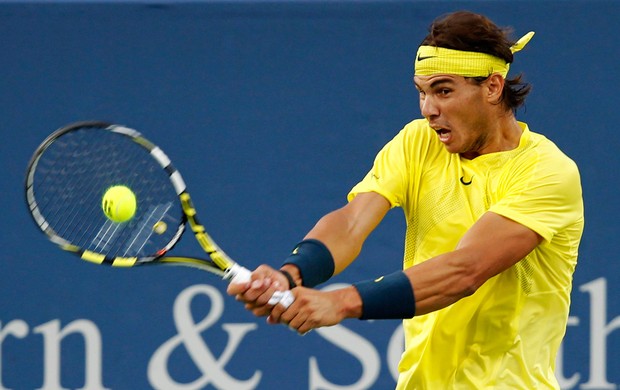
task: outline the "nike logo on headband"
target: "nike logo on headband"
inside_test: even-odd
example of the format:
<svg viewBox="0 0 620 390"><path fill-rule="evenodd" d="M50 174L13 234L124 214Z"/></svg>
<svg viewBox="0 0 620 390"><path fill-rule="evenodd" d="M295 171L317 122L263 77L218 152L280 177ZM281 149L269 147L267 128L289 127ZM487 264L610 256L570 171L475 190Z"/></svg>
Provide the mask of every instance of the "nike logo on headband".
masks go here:
<svg viewBox="0 0 620 390"><path fill-rule="evenodd" d="M436 56L422 56L419 54L418 53L417 61L422 61L426 59L432 58L436 58Z"/></svg>

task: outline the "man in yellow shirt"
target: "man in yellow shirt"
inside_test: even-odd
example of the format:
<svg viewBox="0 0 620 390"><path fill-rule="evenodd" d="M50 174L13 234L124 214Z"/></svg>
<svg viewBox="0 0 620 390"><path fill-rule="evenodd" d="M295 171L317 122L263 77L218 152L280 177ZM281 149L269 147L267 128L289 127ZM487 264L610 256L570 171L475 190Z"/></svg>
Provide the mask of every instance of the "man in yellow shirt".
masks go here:
<svg viewBox="0 0 620 390"><path fill-rule="evenodd" d="M459 11L434 21L415 58L415 82L423 118L409 123L378 154L368 175L350 191L347 205L322 217L278 271L264 264L254 271L251 283L230 285L228 292L246 303L246 307L257 315L268 315L272 323L285 323L302 334L316 327L334 325L347 318L376 319L403 318L406 346L399 367L398 389L473 389L492 388L527 389L558 389L554 368L555 356L566 329L572 282L584 222L580 178L577 166L548 139L530 130L526 124L516 120L515 112L531 89L519 77L506 78L515 53L523 48L534 35L529 33L515 43L509 40L505 31L483 16ZM344 270L358 255L366 238L392 207L402 207L407 221L403 270L334 291L322 292L312 288ZM275 290L292 289L296 301L288 308L267 302Z"/></svg>

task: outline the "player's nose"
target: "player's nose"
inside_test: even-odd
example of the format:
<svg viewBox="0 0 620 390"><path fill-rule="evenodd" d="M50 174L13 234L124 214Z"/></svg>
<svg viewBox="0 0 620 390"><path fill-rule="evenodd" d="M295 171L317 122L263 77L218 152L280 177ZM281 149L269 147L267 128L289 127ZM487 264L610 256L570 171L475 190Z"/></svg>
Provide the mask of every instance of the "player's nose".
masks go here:
<svg viewBox="0 0 620 390"><path fill-rule="evenodd" d="M436 118L439 114L438 108L433 98L429 96L427 96L420 100L420 107L421 113L424 117L430 121L432 118Z"/></svg>

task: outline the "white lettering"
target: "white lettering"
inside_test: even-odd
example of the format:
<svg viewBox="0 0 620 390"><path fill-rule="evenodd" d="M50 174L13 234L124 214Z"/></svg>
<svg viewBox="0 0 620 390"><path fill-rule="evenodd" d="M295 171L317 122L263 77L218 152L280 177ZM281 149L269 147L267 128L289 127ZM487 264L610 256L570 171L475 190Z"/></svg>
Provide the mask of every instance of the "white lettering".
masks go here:
<svg viewBox="0 0 620 390"><path fill-rule="evenodd" d="M173 314L178 333L163 344L155 351L148 365L148 380L155 389L178 390L200 389L212 382L214 387L224 389L248 390L256 388L262 376L261 371L255 371L252 377L246 380L238 380L229 375L225 370L225 366L230 360L244 336L258 326L254 323L246 324L223 324L223 329L227 332L229 341L221 355L218 359L211 353L200 333L214 324L221 318L224 308L224 301L218 290L208 285L196 285L187 288L179 294L174 304ZM180 383L170 376L168 369L169 358L174 350L182 345L203 375L190 383ZM211 302L211 309L207 316L198 323L194 323L191 311L191 303L196 295L207 295Z"/></svg>
<svg viewBox="0 0 620 390"><path fill-rule="evenodd" d="M63 329L60 328L60 320L53 320L33 328L33 333L39 333L43 335L44 343L44 382L40 390L60 390L65 389L61 386L60 375L61 371L60 366L61 362L60 343L67 335L74 333L78 333L83 336L85 344L85 386L80 390L106 390L102 383L102 368L101 355L102 357L101 336L98 327L91 321L82 319L71 322Z"/></svg>
<svg viewBox="0 0 620 390"><path fill-rule="evenodd" d="M233 357L248 334L257 328L257 323L225 323L221 325L227 343L217 357L209 348L201 333L221 320L224 312L224 302L221 292L208 285L197 285L186 288L178 295L173 307L173 317L178 333L166 341L154 352L149 362L147 372L148 380L154 389L177 390L190 390L208 387L247 390L258 388L262 377L261 371L251 367L247 379L239 379L231 376L227 371L226 366L234 363ZM580 363L576 372L567 372L564 343L560 346L556 362L556 376L561 389L613 390L619 387L608 380L608 370L612 365L609 375L617 375L614 362L610 362L608 352L616 353L608 347L610 335L620 328L620 315L608 319L608 284L606 278L598 278L579 287L579 291L589 294L589 311L568 317L568 331L584 323L589 326L589 339L575 341L581 345L589 345L589 355L580 357L571 363ZM102 383L102 343L100 331L94 322L84 319L76 320L61 328L61 320L55 319L32 328L32 332L43 336L43 383L39 390L65 390L61 382L61 369L61 348L63 340L69 335L80 334L84 341L84 374L84 385L80 390L107 390ZM342 379L326 377L316 356L310 356L308 361L309 379L308 388L312 390L349 390L373 388L377 384L382 366L382 358L372 338L368 339L341 325L317 329L316 334L351 356L361 364L361 374L350 383L342 384ZM2 374L17 373L10 365L16 361L4 359L2 354L10 354L8 339L26 339L31 329L28 323L20 319L15 319L5 323L0 322L0 390L11 390L2 383L10 378ZM394 330L386 347L385 363L393 380L398 381L398 364L404 350L404 335L401 323ZM197 369L198 377L182 383L173 378L169 367L173 355L179 353L180 348L191 358ZM202 320L196 322L190 309L193 299L200 296L209 298L210 310ZM324 290L341 288L346 285L330 285ZM23 387L25 383L18 381L12 386ZM581 306L579 311L585 311L585 305Z"/></svg>
<svg viewBox="0 0 620 390"><path fill-rule="evenodd" d="M580 386L581 389L595 389L599 390L616 389L615 385L607 381L607 336L614 330L620 328L620 315L607 324L607 284L605 278L599 278L591 282L583 285L578 290L590 293L590 374L589 381Z"/></svg>
<svg viewBox="0 0 620 390"><path fill-rule="evenodd" d="M348 385L338 385L330 382L321 374L316 357L311 356L309 362L309 390L346 390L367 389L371 387L378 377L381 365L379 355L372 343L341 325L336 325L331 327L319 328L315 332L332 343L353 355L362 364L362 375L355 383ZM347 286L346 284L332 284L322 290L331 290L341 288Z"/></svg>

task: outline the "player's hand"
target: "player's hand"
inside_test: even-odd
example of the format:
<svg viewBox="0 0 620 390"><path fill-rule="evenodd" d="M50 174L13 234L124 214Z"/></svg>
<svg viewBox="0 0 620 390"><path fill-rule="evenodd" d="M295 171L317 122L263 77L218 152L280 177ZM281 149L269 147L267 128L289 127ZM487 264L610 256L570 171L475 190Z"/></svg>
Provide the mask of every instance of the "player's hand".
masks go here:
<svg viewBox="0 0 620 390"><path fill-rule="evenodd" d="M321 291L308 288L300 287L293 289L295 300L289 308L285 308L281 305L274 306L267 321L272 324L281 323L286 325L295 330L302 335L315 328L326 326L336 325L346 318L357 317L361 316L361 299L353 286L342 289L327 291Z"/></svg>
<svg viewBox="0 0 620 390"><path fill-rule="evenodd" d="M230 283L227 289L228 294L235 297L238 301L245 303L245 308L257 316L268 316L274 306L268 303L275 291L285 291L288 287L288 279L278 271L267 265L262 265L252 272L251 281L246 283Z"/></svg>

